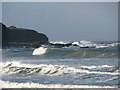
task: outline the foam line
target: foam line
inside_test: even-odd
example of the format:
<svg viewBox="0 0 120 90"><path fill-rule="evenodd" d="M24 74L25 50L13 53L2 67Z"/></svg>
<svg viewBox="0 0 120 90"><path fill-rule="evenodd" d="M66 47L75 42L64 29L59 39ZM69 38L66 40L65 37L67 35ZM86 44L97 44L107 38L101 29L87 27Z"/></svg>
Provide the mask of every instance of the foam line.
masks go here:
<svg viewBox="0 0 120 90"><path fill-rule="evenodd" d="M74 75L79 74L99 74L114 75L118 75L118 71L112 72L107 72L93 71L85 70L81 68L77 68L64 65L59 65L43 64L37 64L39 65L35 64L26 64L14 61L12 62L7 62L3 63L1 62L2 67L3 67L1 71L4 73L13 74L17 73L22 74L34 74L38 73L42 75L47 75L51 76L58 75L70 74ZM95 68L95 67L99 69L101 67L112 67L110 66L105 65L103 66L97 66L99 67L95 66L88 66L88 70L90 68ZM80 66L82 67L86 67L87 69L87 66Z"/></svg>
<svg viewBox="0 0 120 90"><path fill-rule="evenodd" d="M46 84L32 83L34 82L28 83L30 82L26 83L20 83L5 81L1 81L0 79L0 88L116 88L118 87L110 86L99 86L85 85L69 85L55 84Z"/></svg>

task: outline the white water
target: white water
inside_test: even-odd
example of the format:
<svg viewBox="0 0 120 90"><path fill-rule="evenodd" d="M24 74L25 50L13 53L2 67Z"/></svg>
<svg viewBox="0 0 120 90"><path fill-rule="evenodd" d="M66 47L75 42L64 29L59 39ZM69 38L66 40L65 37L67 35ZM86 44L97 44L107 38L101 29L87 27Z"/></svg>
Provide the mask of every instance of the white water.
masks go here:
<svg viewBox="0 0 120 90"><path fill-rule="evenodd" d="M66 44L70 42L57 41L53 42L52 40L50 43L57 44Z"/></svg>
<svg viewBox="0 0 120 90"><path fill-rule="evenodd" d="M107 44L98 44L94 42L88 41L83 41L85 40L81 41L76 41L72 42L72 46L73 45L76 45L80 47L90 47L101 48L112 47L120 45L118 44L120 43L115 43L109 44L105 45ZM56 42L52 42L50 43L57 44L64 44L71 43L71 42L67 42L60 41Z"/></svg>
<svg viewBox="0 0 120 90"><path fill-rule="evenodd" d="M82 68L77 68L64 65L59 65L43 64L37 64L39 65L35 64L26 64L14 61L12 62L7 62L3 63L1 62L0 64L2 68L1 69L3 70L0 70L1 72L1 73L5 74L3 73L12 74L23 72L23 74L34 74L38 73L42 75L56 76L57 74L57 76L60 75L70 74L74 75L81 74L99 74L114 75L118 75L118 71L112 72L108 72L92 71L81 69L84 68L89 68L87 69L92 68L99 68L97 69L102 68L103 68L107 67L105 68L114 67L112 66L103 65L105 66L101 65L103 66L79 66L82 67Z"/></svg>
<svg viewBox="0 0 120 90"><path fill-rule="evenodd" d="M102 68L110 68L114 66L105 65L101 65L103 66L79 66L82 68L94 69L97 68L97 69Z"/></svg>
<svg viewBox="0 0 120 90"><path fill-rule="evenodd" d="M37 48L34 50L32 55L42 55L46 53L47 48L42 47L38 47L40 48Z"/></svg>
<svg viewBox="0 0 120 90"><path fill-rule="evenodd" d="M117 54L114 52L117 48L113 46L118 46L118 43L107 44L105 43L99 43L83 41L79 42L73 42L69 47L55 48L49 45L48 46L44 45L41 47L34 50L35 51L37 50L39 56L33 56L32 53L33 48L31 49L13 49L3 50L3 62L0 63L0 76L3 76L1 81L0 82L0 89L1 87L10 88L8 87L15 88L23 88L21 87L30 88L41 88L45 87L52 88L80 88L102 88L107 87L105 88L117 87L118 85L118 77L117 79L118 74L118 70L120 69L117 65L118 65L118 61ZM101 51L104 50L104 49L93 49L98 46L98 48L104 48L105 45L109 47L105 49L109 51L108 49L112 50L113 49L113 53L112 51L109 53L105 53L108 51L102 52ZM93 54L92 56L90 52L90 57L86 57L89 56L89 49L90 50L96 50L98 56L97 57L95 52L92 53L96 56L95 58ZM79 48L88 46L95 47L92 49L87 48L85 49ZM78 55L82 55L83 53L87 54L82 56L79 57ZM109 58L110 55L114 55L113 56ZM103 55L103 56L102 59L100 55ZM117 56L113 57L115 54ZM77 44L78 45L73 45L73 44ZM99 50L100 50L100 54L99 54Z"/></svg>
<svg viewBox="0 0 120 90"><path fill-rule="evenodd" d="M26 83L20 83L5 81L1 81L0 79L0 88L116 88L118 87L106 86L99 86L85 85L69 85L55 84L42 84L30 82Z"/></svg>

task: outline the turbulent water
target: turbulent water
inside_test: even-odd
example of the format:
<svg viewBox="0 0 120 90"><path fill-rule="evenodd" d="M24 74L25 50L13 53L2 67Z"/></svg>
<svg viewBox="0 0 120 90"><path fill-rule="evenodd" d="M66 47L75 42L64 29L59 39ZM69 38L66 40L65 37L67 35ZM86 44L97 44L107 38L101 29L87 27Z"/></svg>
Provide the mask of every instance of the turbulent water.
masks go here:
<svg viewBox="0 0 120 90"><path fill-rule="evenodd" d="M64 45L64 47L59 48L53 45L44 45L38 48L12 48L1 50L0 49L0 53L2 53L2 60L0 63L1 68L0 69L0 75L2 76L2 80L0 80L0 87L3 88L8 88L10 87L15 88L19 88L23 87L27 88L31 87L36 88L47 88L45 87L54 88L60 88L58 87L65 88L69 87L74 88L106 88L111 88L115 87L115 88L119 86L118 81L118 72L120 68L118 65L119 48L118 50L119 43L117 42L95 42L85 41L82 41L78 42L72 42L70 46L65 46L65 44L69 43L71 42L50 42L54 44Z"/></svg>

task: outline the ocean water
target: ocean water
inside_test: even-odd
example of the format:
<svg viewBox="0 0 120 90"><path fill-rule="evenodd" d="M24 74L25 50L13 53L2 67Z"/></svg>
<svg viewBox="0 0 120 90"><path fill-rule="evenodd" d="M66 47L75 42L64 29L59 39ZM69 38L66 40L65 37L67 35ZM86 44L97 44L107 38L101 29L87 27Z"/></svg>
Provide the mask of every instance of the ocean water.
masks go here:
<svg viewBox="0 0 120 90"><path fill-rule="evenodd" d="M118 72L120 68L118 65L119 59L118 60L119 52L119 48L118 50L119 43L117 42L97 42L85 41L82 41L78 42L72 42L72 45L68 46L61 47L56 47L53 45L42 45L41 47L37 48L12 48L1 50L0 49L0 53L2 53L2 60L0 63L1 68L0 69L0 75L2 78L0 81L0 87L3 88L55 88L117 88L119 85L118 81L118 77L119 73ZM50 43L57 44L61 44L71 43L69 42L52 42Z"/></svg>

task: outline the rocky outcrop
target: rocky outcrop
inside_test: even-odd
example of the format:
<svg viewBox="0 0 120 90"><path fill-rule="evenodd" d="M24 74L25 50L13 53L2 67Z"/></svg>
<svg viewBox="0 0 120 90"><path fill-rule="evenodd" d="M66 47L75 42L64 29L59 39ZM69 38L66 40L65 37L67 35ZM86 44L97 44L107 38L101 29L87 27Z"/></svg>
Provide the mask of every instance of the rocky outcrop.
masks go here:
<svg viewBox="0 0 120 90"><path fill-rule="evenodd" d="M34 30L27 29L21 28L17 28L14 26L7 27L1 23L2 27L2 44L3 48L8 47L38 47L43 44L47 44L49 43L48 38L45 34L39 33Z"/></svg>
<svg viewBox="0 0 120 90"><path fill-rule="evenodd" d="M72 43L61 44L57 44L49 43L49 45L54 46L52 47L57 48L68 47L72 45Z"/></svg>
<svg viewBox="0 0 120 90"><path fill-rule="evenodd" d="M0 36L1 36L1 41L2 41L0 45L3 49L4 48L8 46L8 42L6 41L8 41L7 32L7 28L4 24L0 23L0 28L1 26L0 31L2 32Z"/></svg>

